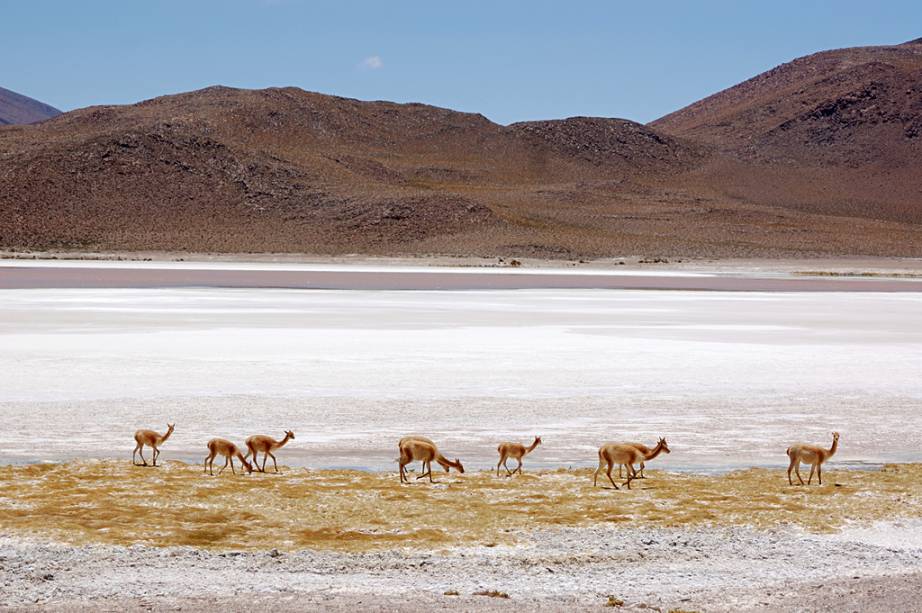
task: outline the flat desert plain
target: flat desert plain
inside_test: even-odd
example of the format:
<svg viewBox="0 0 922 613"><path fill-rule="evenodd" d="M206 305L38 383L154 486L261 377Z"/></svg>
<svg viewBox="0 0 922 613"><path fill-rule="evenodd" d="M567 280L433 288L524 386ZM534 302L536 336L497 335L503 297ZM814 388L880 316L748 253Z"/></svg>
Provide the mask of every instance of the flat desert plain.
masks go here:
<svg viewBox="0 0 922 613"><path fill-rule="evenodd" d="M77 608L212 607L343 608L592 608L623 601L622 608L801 610L856 602L859 609L918 607L922 510L920 410L922 406L922 297L915 276L797 275L789 271L599 270L521 271L393 266L5 261L0 264L0 464L0 583L7 606ZM239 442L252 433L280 436L290 428L297 437L277 453L282 474L205 476L200 472L207 439L217 435ZM600 443L635 439L650 444L665 435L672 451L649 462L649 477L620 490L591 486ZM426 434L467 470L401 486L396 475L397 439L408 433ZM842 434L840 449L824 468L823 486L788 487L785 448L797 439L829 445L833 429ZM134 429L164 430L167 422L177 424L156 468L131 467ZM526 459L524 476L493 476L499 440L530 441L537 434L544 442Z"/></svg>

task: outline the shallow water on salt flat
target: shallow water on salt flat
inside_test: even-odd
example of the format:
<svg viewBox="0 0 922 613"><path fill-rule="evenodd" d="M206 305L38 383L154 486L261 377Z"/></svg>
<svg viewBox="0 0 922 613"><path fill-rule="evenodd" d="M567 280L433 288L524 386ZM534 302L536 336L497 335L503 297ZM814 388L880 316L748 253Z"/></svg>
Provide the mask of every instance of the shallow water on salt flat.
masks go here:
<svg viewBox="0 0 922 613"><path fill-rule="evenodd" d="M838 463L922 460L922 295L875 293L747 293L597 290L500 290L459 292L317 291L249 289L32 289L0 292L0 463L57 460L78 456L129 457L134 429L177 422L176 434L164 447L164 458L199 460L207 438L218 435L238 440L257 431L278 435L291 428L298 436L278 457L290 465L394 469L396 439L408 432L427 433L452 457L462 457L471 469L491 464L498 440L542 436L544 443L526 462L531 467L591 465L599 442L667 436L673 453L655 461L663 469L712 469L784 463L784 447L798 439L826 443L833 428L843 433Z"/></svg>

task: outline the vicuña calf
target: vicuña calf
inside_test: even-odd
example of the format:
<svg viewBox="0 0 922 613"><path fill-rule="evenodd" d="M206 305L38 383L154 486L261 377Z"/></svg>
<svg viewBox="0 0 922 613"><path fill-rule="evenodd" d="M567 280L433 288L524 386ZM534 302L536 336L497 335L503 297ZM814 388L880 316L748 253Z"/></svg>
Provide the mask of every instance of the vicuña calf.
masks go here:
<svg viewBox="0 0 922 613"><path fill-rule="evenodd" d="M786 450L790 463L787 472L789 485L793 485L790 473L794 470L799 480L801 485L805 485L799 472L799 467L800 463L811 464L811 470L807 484L810 485L815 471L819 480L819 485L822 485L821 468L822 464L836 453L840 434L834 431L832 434L833 438L831 447L828 450L818 446L801 443L794 444Z"/></svg>
<svg viewBox="0 0 922 613"><path fill-rule="evenodd" d="M153 466L157 466L157 459L160 453L159 446L165 442L170 437L174 430L174 424L167 424L168 428L165 434L161 435L154 430L140 429L135 432L134 438L136 442L132 457L133 465L137 465L135 458L136 454L140 455L143 467L148 465L143 455L143 447L146 445L152 448L152 462Z"/></svg>
<svg viewBox="0 0 922 613"><path fill-rule="evenodd" d="M233 473L236 474L232 458L237 457L248 472L252 473L252 466L243 455L237 446L228 440L220 438L213 438L207 444L209 454L206 458L204 464L206 472L213 475L213 466L214 460L217 455L223 455L226 459L225 465L220 470L218 474L220 475L229 463Z"/></svg>

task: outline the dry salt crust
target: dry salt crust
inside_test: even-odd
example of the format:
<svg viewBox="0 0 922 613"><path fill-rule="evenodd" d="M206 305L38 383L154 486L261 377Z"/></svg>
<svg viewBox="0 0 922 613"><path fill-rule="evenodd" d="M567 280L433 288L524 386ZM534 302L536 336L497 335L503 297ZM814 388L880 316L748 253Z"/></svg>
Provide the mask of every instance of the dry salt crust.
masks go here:
<svg viewBox="0 0 922 613"><path fill-rule="evenodd" d="M0 534L0 583L4 606L95 609L181 606L185 610L207 609L221 604L237 608L251 601L292 611L311 604L331 609L363 608L402 609L409 606L431 608L588 608L601 606L611 594L624 601L628 610L647 606L711 611L766 610L802 610L815 597L814 607L844 610L863 595L871 598L861 610L919 610L913 593L921 587L922 549L917 538L922 522L909 521L864 526L832 536L803 533L795 528L761 531L745 527L684 529L611 527L541 530L516 535L518 546L456 548L431 553L408 549L356 554L312 551L290 553L233 551L217 553L188 548L125 547L94 545L77 547ZM473 595L490 589L507 593L509 602ZM874 591L883 582L889 582L885 594Z"/></svg>
<svg viewBox="0 0 922 613"><path fill-rule="evenodd" d="M673 453L661 462L664 469L717 469L784 464L784 449L794 438L825 442L834 428L844 435L836 463L922 460L922 377L922 294L827 294L582 290L428 292L181 289L67 290L4 290L0 312L0 462L60 461L75 457L129 457L134 429L177 423L176 433L164 448L164 458L201 462L205 442L215 434L239 440L258 431L276 435L293 428L298 438L284 450L285 462L296 467L393 469L396 439L409 432L426 432L449 454L482 468L493 462L497 439L527 440L540 433L545 443L528 461L535 468L592 465L599 442L609 440L669 438Z"/></svg>

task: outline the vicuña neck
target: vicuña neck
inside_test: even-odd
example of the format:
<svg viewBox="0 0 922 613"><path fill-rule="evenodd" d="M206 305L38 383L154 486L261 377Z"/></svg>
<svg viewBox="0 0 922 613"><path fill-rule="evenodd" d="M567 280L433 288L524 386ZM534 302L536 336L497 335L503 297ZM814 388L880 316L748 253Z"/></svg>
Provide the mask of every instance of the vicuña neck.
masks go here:
<svg viewBox="0 0 922 613"><path fill-rule="evenodd" d="M172 432L172 430L168 428L165 434L160 438L160 443L164 442L171 436Z"/></svg>
<svg viewBox="0 0 922 613"><path fill-rule="evenodd" d="M531 452L538 446L539 442L536 438L533 443L526 449L526 453L530 453Z"/></svg>
<svg viewBox="0 0 922 613"><path fill-rule="evenodd" d="M458 466L457 462L452 461L439 454L436 459L436 460L442 467L449 466L458 470Z"/></svg>
<svg viewBox="0 0 922 613"><path fill-rule="evenodd" d="M657 443L653 450L652 450L647 454L645 454L645 459L650 460L656 458L662 451L663 447L662 443Z"/></svg>
<svg viewBox="0 0 922 613"><path fill-rule="evenodd" d="M831 446L829 450L828 455L831 456L837 451L838 442L838 438L834 438Z"/></svg>

